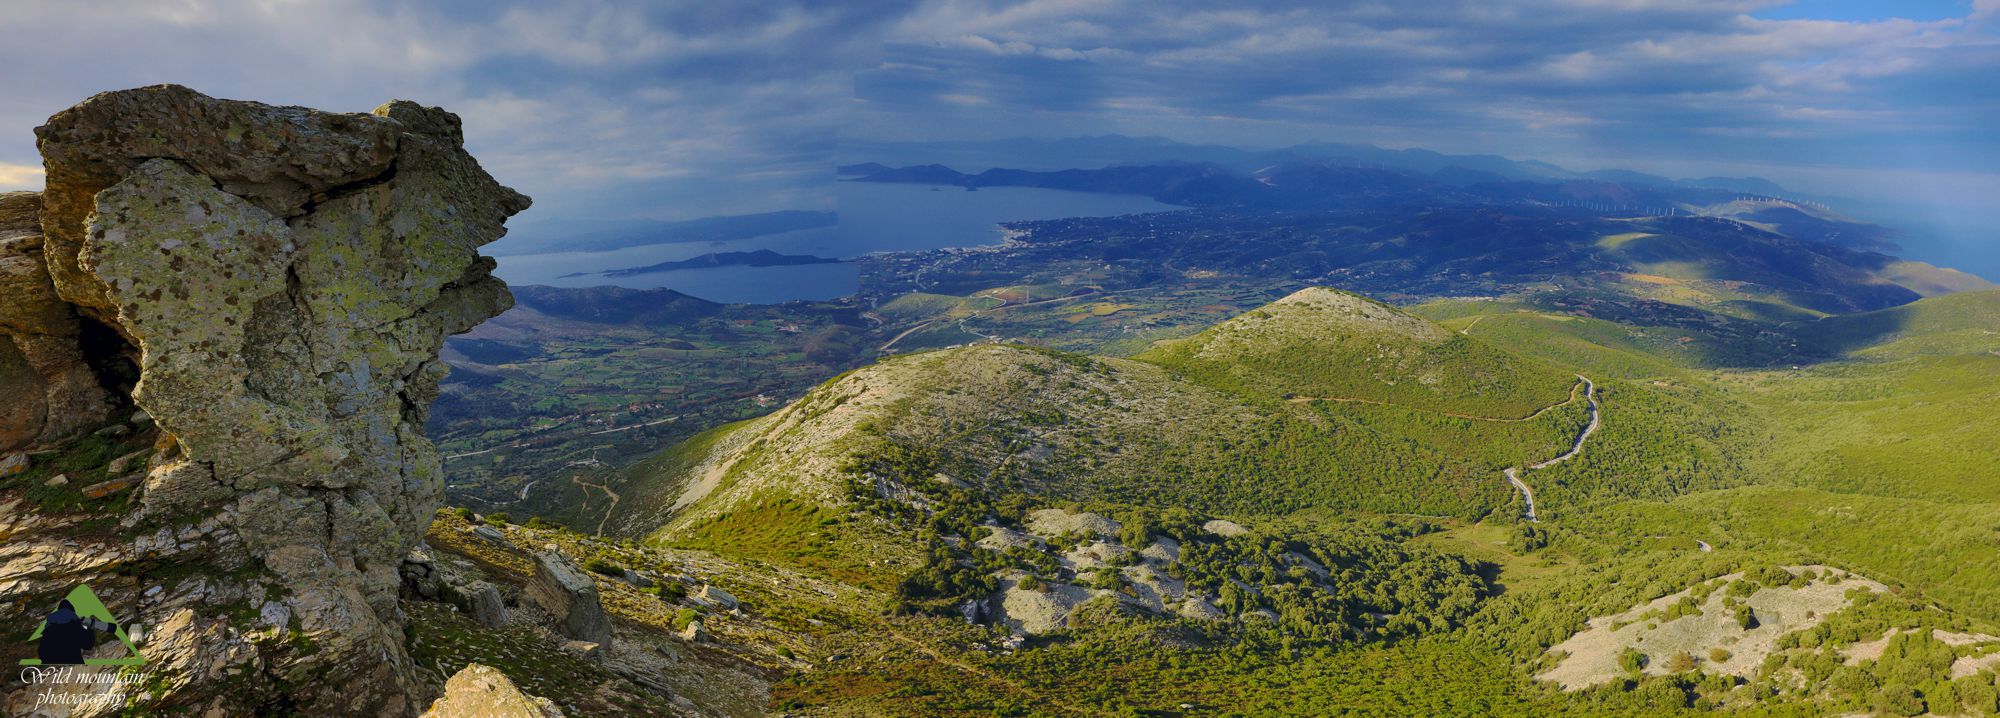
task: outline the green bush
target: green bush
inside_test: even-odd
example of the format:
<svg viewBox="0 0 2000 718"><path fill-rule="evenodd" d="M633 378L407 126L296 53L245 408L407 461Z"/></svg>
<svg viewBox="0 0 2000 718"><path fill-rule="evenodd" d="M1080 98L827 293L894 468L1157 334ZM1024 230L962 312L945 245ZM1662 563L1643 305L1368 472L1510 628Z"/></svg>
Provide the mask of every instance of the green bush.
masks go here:
<svg viewBox="0 0 2000 718"><path fill-rule="evenodd" d="M592 557L585 560L583 567L589 571L611 577L618 577L623 575L624 567L614 562L598 557Z"/></svg>
<svg viewBox="0 0 2000 718"><path fill-rule="evenodd" d="M1650 661L1649 657L1633 648L1627 647L1620 652L1618 661L1621 669L1627 672L1637 672L1645 668Z"/></svg>

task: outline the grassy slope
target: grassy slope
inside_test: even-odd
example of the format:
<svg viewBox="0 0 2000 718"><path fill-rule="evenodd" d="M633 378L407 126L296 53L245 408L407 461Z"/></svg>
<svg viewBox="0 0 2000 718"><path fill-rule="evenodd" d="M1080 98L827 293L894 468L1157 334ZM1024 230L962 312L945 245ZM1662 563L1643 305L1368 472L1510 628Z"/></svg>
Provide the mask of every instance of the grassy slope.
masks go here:
<svg viewBox="0 0 2000 718"><path fill-rule="evenodd" d="M1500 418L1521 417L1563 400L1575 379L1558 369L1529 361L1369 299L1335 290L1314 288L1301 291L1275 303L1226 322L1187 339L1166 342L1136 358L1167 367L1184 376L1209 385L1262 396L1342 397L1387 402L1405 406Z"/></svg>
<svg viewBox="0 0 2000 718"><path fill-rule="evenodd" d="M1779 561L1823 561L1849 568L1979 621L2000 621L2000 604L1986 594L2000 579L1994 541L2000 510L1987 476L1998 421L1990 421L2000 360L1980 350L1939 357L1983 335L1981 297L1953 296L1901 311L1915 316L1890 322L1874 315L1825 322L1867 339L1850 347L1856 358L1791 371L1713 372L1680 345L1610 321L1547 315L1504 303L1441 303L1417 311L1534 360L1599 377L1606 425L1579 459L1533 474L1555 546L1524 557L1505 546L1511 523L1462 524L1418 542L1491 561L1508 589L1464 632L1394 646L1301 653L1188 652L1116 627L1017 654L975 659L981 681L925 663L871 678L835 672L778 690L787 706L888 715L1108 714L1129 708L1171 709L1180 702L1257 714L1315 714L1326 705L1382 714L1665 715L1673 710L1641 695L1566 699L1524 678L1534 657L1596 615L1606 615L1727 571ZM1156 352L1144 358L1206 381L1180 383L1148 362L1085 358L1020 348L987 346L897 358L830 383L760 427L757 453L702 509L660 535L689 545L815 568L811 546L859 529L807 503L833 486L799 490L865 441L905 441L947 448L953 478L1054 496L1265 515L1305 507L1427 512L1442 506L1498 506L1508 495L1494 477L1446 468L1506 462L1574 426L1578 416L1552 411L1544 428L1448 421L1419 408L1289 403L1268 384L1224 382ZM1749 714L1809 714L1815 709L1754 707ZM1449 441L1478 444L1478 450L1452 454L1436 449ZM1514 668L1493 665L1494 651L1515 657ZM1713 554L1693 550L1695 538L1717 546Z"/></svg>

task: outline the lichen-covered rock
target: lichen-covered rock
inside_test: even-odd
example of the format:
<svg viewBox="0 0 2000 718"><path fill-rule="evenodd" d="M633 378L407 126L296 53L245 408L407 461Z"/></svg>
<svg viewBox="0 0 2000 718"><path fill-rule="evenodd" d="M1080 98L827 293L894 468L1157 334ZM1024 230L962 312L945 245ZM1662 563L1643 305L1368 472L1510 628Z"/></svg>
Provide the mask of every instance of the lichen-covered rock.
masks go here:
<svg viewBox="0 0 2000 718"><path fill-rule="evenodd" d="M500 670L474 662L452 676L446 683L444 694L423 714L423 718L560 718L564 715L551 701L524 693Z"/></svg>
<svg viewBox="0 0 2000 718"><path fill-rule="evenodd" d="M610 620L603 609L594 579L580 568L564 554L556 550L546 550L535 554L536 573L525 588L525 595L538 606L556 618L558 632L569 638L610 647L613 635Z"/></svg>
<svg viewBox="0 0 2000 718"><path fill-rule="evenodd" d="M159 623L148 643L195 656L147 664L165 690L142 707L237 715L280 705L312 715L410 715L420 710L426 683L404 649L398 569L442 500L441 459L421 430L445 369L437 355L444 339L508 308L513 300L477 248L504 235L504 220L528 206L527 198L499 184L465 152L456 115L398 100L367 114L340 114L210 98L183 87L160 86L100 94L50 119L37 133L47 172L37 231L22 230L20 196L0 197L0 388L39 388L40 405L0 411L0 447L86 431L125 411L126 392L160 433L150 463L124 462L144 475L124 522L126 547L139 562L92 563L112 576L38 565L10 586L23 593L86 580L122 610L202 617ZM162 590L139 579L165 565L195 576ZM95 408L72 380L75 368L100 394ZM30 598L0 584L0 607ZM136 369L135 382L119 383L115 358ZM209 660L209 646L228 646L228 660ZM227 610L247 600L258 612Z"/></svg>
<svg viewBox="0 0 2000 718"><path fill-rule="evenodd" d="M502 628L508 624L508 614L502 596L495 585L482 581L476 581L463 588L461 592L468 607L467 611L474 621L488 628Z"/></svg>

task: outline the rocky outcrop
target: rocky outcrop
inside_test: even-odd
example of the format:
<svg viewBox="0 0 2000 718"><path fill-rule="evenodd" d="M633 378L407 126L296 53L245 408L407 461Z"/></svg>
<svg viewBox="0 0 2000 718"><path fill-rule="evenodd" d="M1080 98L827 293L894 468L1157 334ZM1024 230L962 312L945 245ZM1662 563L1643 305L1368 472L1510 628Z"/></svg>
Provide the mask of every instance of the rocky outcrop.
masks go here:
<svg viewBox="0 0 2000 718"><path fill-rule="evenodd" d="M613 634L609 618L602 607L595 580L560 551L550 549L535 554L535 574L525 588L525 595L538 606L556 618L558 632L571 639L598 644L608 649L611 645Z"/></svg>
<svg viewBox="0 0 2000 718"><path fill-rule="evenodd" d="M524 693L502 671L474 662L454 675L446 682L444 694L422 714L423 718L560 718L564 715L551 701Z"/></svg>
<svg viewBox="0 0 2000 718"><path fill-rule="evenodd" d="M443 339L511 307L511 296L477 248L504 235L504 220L528 206L527 198L497 183L463 150L459 119L442 110L397 100L364 115L214 99L182 87L160 86L100 94L55 116L36 131L47 174L36 233L20 217L35 210L20 194L0 198L0 389L28 388L31 407L0 410L0 447L46 444L100 425L127 401L143 409L158 433L154 452L131 483L99 488L106 494L132 491L119 540L96 535L68 552L112 552L96 573L0 564L0 605L37 608L50 595L87 580L122 614L154 618L147 668L166 689L153 705L235 715L279 707L315 715L411 715L429 690L404 649L398 568L443 499L440 459L421 429L446 367L437 358Z"/></svg>
<svg viewBox="0 0 2000 718"><path fill-rule="evenodd" d="M0 451L48 445L76 435L107 420L118 401L106 385L129 384L131 359L106 350L111 333L101 324L83 318L57 295L45 261L40 216L40 196L32 192L0 193L0 317L0 397ZM86 350L99 350L99 367L94 367Z"/></svg>

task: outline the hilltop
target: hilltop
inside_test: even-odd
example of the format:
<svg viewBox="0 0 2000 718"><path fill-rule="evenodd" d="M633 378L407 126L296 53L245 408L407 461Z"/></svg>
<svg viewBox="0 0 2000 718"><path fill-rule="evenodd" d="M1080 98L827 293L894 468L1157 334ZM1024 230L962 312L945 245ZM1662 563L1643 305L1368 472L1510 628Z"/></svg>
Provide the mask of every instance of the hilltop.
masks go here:
<svg viewBox="0 0 2000 718"><path fill-rule="evenodd" d="M1137 357L1206 384L1270 397L1356 400L1491 417L1524 417L1565 400L1576 379L1567 373L1507 353L1371 299L1333 289L1309 288L1185 339L1165 341Z"/></svg>

